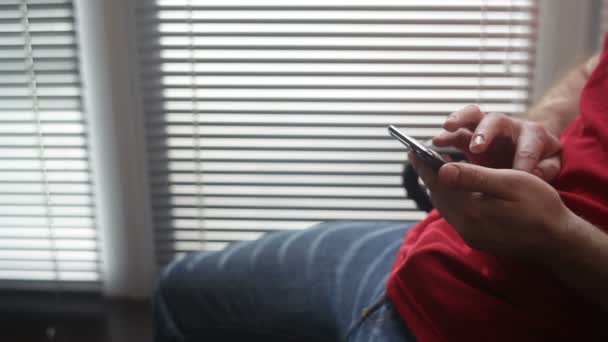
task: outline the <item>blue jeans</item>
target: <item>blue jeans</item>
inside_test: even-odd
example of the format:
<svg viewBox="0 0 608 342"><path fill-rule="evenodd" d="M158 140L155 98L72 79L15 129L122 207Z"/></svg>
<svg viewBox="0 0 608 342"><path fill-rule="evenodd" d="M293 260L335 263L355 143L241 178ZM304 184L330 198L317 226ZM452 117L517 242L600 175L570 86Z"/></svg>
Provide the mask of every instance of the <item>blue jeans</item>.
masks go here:
<svg viewBox="0 0 608 342"><path fill-rule="evenodd" d="M172 263L163 272L155 298L156 338L158 342L165 341L345 341L415 341L385 295L385 285L395 257L410 223L380 222L327 222L307 230L276 232L255 241L237 243L222 251L196 253Z"/></svg>

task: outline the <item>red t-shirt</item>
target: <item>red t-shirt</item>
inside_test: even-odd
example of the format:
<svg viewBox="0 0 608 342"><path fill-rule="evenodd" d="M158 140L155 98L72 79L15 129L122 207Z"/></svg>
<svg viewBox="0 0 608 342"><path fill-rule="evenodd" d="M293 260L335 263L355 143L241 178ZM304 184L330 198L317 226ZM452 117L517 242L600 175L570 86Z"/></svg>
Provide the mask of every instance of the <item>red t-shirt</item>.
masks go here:
<svg viewBox="0 0 608 342"><path fill-rule="evenodd" d="M608 341L608 315L602 312L598 304L589 302L563 284L549 272L534 265L499 257L470 248L436 210L407 234L397 258L387 286L388 296L418 341L582 341L595 340ZM553 185L560 193L563 200L572 211L608 232L608 38L598 65L583 91L580 106L580 114L563 132L561 139L563 145L562 156L563 168Z"/></svg>

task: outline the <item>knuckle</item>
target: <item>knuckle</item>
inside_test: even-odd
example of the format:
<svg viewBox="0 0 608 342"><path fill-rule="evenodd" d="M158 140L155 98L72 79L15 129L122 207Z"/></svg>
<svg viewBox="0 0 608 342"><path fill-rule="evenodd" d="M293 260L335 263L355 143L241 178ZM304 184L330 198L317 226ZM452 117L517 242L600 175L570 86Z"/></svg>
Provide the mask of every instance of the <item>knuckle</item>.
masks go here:
<svg viewBox="0 0 608 342"><path fill-rule="evenodd" d="M484 116L484 115L480 108L476 105L469 105L464 108L456 112L464 118L470 121L473 120L478 120L482 117Z"/></svg>
<svg viewBox="0 0 608 342"><path fill-rule="evenodd" d="M454 113L449 114L446 119L446 121L456 120L460 117L459 116L458 112L454 112Z"/></svg>
<svg viewBox="0 0 608 342"><path fill-rule="evenodd" d="M470 104L465 107L466 108L470 110L472 110L481 111L479 106L476 104Z"/></svg>
<svg viewBox="0 0 608 342"><path fill-rule="evenodd" d="M510 119L509 117L502 113L498 112L492 112L487 115L488 121L489 121L493 124L497 125L502 124L509 121Z"/></svg>
<svg viewBox="0 0 608 342"><path fill-rule="evenodd" d="M473 114L477 114L482 113L480 108L478 105L474 104L470 104L468 105L459 111Z"/></svg>
<svg viewBox="0 0 608 342"><path fill-rule="evenodd" d="M506 127L511 126L511 118L506 115L502 113L498 112L492 112L487 114L480 126L482 126L484 130L499 130Z"/></svg>
<svg viewBox="0 0 608 342"><path fill-rule="evenodd" d="M537 150L530 148L523 148L517 151L517 156L522 159L535 159L533 160L539 159L540 155L540 154Z"/></svg>
<svg viewBox="0 0 608 342"><path fill-rule="evenodd" d="M524 126L531 130L536 132L540 132L543 131L543 126L536 122L528 121L524 123Z"/></svg>
<svg viewBox="0 0 608 342"><path fill-rule="evenodd" d="M456 133L456 137L459 139L467 138L472 134L468 129L464 128L460 128L454 133Z"/></svg>
<svg viewBox="0 0 608 342"><path fill-rule="evenodd" d="M530 132L536 141L537 140L541 140L547 137L545 128L541 125L539 123L533 122L526 122L523 124L523 128Z"/></svg>
<svg viewBox="0 0 608 342"><path fill-rule="evenodd" d="M498 112L491 112L487 114L487 117L491 117L497 119L501 119L506 118L506 115L504 113Z"/></svg>

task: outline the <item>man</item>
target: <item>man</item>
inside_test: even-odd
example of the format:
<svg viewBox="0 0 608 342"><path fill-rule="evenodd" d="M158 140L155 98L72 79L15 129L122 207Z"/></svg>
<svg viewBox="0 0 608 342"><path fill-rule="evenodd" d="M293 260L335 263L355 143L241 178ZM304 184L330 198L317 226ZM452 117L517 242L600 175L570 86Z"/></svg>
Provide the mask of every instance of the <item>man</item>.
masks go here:
<svg viewBox="0 0 608 342"><path fill-rule="evenodd" d="M238 244L222 252L198 254L177 262L165 269L156 298L157 334L158 341L229 341L252 340L275 341L335 341L345 337L351 341L511 341L608 340L605 324L608 299L608 235L604 232L608 219L608 55L606 46L603 54L574 69L521 119L493 113L483 114L477 106L469 106L450 115L444 125L446 132L434 138L435 145L460 147L473 163L447 163L436 173L410 155L419 174L430 189L436 211L411 229L399 224L380 223L373 225L358 223L320 226L311 230L273 234L257 241ZM403 245L400 239L407 230Z"/></svg>

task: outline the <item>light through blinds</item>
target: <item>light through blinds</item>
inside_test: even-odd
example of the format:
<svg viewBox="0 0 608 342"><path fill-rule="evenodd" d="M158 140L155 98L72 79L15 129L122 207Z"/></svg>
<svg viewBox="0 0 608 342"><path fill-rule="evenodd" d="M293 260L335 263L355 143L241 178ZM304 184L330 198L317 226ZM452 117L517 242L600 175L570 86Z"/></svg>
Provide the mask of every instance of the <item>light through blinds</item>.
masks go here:
<svg viewBox="0 0 608 342"><path fill-rule="evenodd" d="M294 0L290 1L246 0L139 1L137 9L138 45L143 102L146 119L148 155L158 258L160 265L183 251L219 249L234 241L256 238L268 231L305 228L326 220L384 220L413 221L424 217L404 195L399 174L406 156L398 142L387 136L387 124L395 124L414 137L425 140L435 135L447 114L471 103L482 103L485 110L520 114L528 106L533 66L537 2L533 1L396 1Z"/></svg>

